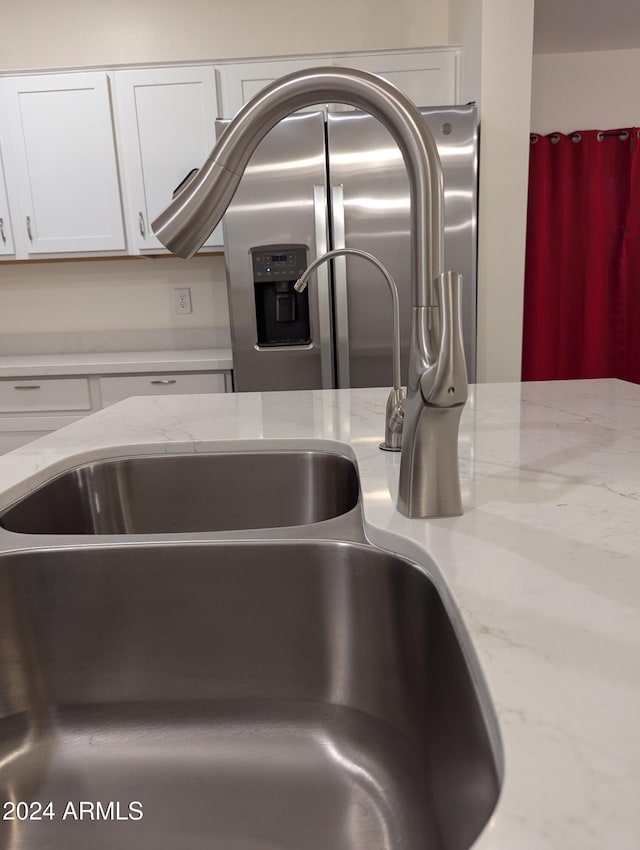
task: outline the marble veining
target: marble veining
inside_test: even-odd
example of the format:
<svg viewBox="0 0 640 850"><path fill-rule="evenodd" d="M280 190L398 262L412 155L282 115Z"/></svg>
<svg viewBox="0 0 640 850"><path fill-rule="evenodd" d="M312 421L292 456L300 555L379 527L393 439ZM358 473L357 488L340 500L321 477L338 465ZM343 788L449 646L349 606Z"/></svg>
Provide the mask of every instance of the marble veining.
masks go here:
<svg viewBox="0 0 640 850"><path fill-rule="evenodd" d="M504 788L491 822L475 844L476 850L638 850L640 846L640 393L639 386L614 380L473 386L459 431L464 513L462 517L424 521L405 519L394 508L400 457L377 450L383 430L386 389L133 398L115 405L0 458L0 505L6 504L56 472L89 458L150 452L205 451L238 439L251 446L266 438L293 441L321 440L346 444L357 459L362 482L367 533L372 542L418 560L453 597L470 636L498 717L504 761Z"/></svg>

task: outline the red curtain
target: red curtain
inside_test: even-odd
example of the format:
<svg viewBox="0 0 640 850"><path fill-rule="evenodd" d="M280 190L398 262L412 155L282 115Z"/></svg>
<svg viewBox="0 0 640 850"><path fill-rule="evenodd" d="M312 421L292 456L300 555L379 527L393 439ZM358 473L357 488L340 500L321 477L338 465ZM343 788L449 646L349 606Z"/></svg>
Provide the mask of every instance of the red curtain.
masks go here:
<svg viewBox="0 0 640 850"><path fill-rule="evenodd" d="M631 168L628 215L624 234L621 267L621 273L624 284L625 310L624 364L620 377L633 382L640 383L640 129L634 128L632 132L634 141Z"/></svg>
<svg viewBox="0 0 640 850"><path fill-rule="evenodd" d="M636 128L630 130L531 136L525 287L522 380L535 380L613 377L640 382L640 134Z"/></svg>

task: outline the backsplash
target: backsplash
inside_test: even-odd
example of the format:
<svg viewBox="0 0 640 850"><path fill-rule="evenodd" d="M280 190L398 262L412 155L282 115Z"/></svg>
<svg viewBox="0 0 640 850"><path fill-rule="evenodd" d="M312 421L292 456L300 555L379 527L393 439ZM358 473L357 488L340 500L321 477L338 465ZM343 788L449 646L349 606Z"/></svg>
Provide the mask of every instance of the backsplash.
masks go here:
<svg viewBox="0 0 640 850"><path fill-rule="evenodd" d="M101 331L34 334L3 334L0 338L0 356L75 354L147 351L158 351L218 349L231 347L229 327L209 328L160 330L126 331Z"/></svg>
<svg viewBox="0 0 640 850"><path fill-rule="evenodd" d="M169 257L122 260L26 264L3 264L0 268L0 354L103 352L103 351L227 347L229 343L229 319L223 256L203 256L186 261ZM190 314L175 314L174 287L189 287L194 311Z"/></svg>

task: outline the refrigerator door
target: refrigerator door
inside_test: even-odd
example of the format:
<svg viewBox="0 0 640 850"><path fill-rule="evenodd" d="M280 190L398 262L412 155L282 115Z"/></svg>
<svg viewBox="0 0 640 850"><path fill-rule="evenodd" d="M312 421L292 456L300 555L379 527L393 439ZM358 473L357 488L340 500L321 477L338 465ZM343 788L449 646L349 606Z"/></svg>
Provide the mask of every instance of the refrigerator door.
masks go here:
<svg viewBox="0 0 640 850"><path fill-rule="evenodd" d="M333 386L332 333L329 305L328 268L322 266L304 295L304 312L292 289L293 284L306 265L327 249L326 154L323 113L298 113L280 122L264 139L253 154L236 194L223 219L225 254L232 338L235 389L241 391L320 388ZM307 321L306 302L308 297L308 333L297 330L289 340L287 324L296 327L302 313ZM217 121L218 136L228 122Z"/></svg>
<svg viewBox="0 0 640 850"><path fill-rule="evenodd" d="M349 247L369 251L383 262L397 283L400 297L402 380L406 383L411 303L410 278L409 189L401 154L391 136L377 120L364 113L330 113L328 120L329 182L332 195L333 247ZM435 138L443 165L445 194L445 267L463 274L463 334L469 381L475 381L476 345L476 238L477 216L477 119L475 105L421 109L422 113ZM381 275L368 263L350 257L335 263L335 325L338 385L359 387L392 385L392 316L390 293Z"/></svg>

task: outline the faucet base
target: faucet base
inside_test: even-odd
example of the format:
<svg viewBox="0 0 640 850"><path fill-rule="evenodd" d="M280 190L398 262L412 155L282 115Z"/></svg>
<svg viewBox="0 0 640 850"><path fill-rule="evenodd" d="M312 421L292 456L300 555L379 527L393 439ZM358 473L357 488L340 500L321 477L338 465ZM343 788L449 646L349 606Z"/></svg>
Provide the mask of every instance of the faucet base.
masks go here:
<svg viewBox="0 0 640 850"><path fill-rule="evenodd" d="M429 518L458 516L463 514L458 461L458 444L459 424L464 405L442 408L419 403L412 408L413 417L407 409L405 425L405 441L408 434L413 433L412 450L402 455L397 506L401 513L412 518Z"/></svg>

